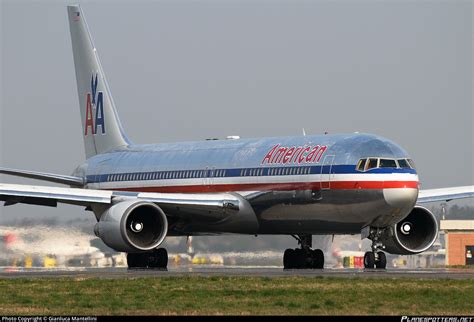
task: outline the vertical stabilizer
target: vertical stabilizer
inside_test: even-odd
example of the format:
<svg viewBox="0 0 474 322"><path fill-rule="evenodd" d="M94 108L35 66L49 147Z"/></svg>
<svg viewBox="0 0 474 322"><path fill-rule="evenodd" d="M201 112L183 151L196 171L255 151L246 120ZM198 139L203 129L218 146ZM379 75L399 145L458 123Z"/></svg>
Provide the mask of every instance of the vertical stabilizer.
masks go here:
<svg viewBox="0 0 474 322"><path fill-rule="evenodd" d="M97 51L94 45L83 13L79 5L68 6L68 13L78 92L82 125L82 133L84 140L86 156L88 158L95 155L117 147L129 145L129 141L124 133L119 119L114 104L98 55Z"/></svg>

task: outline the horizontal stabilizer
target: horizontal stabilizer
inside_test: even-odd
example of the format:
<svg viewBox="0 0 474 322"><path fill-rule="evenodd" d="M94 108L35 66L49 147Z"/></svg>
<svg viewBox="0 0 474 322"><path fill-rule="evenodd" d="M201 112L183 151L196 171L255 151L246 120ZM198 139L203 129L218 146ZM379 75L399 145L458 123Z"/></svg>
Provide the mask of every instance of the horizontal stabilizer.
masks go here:
<svg viewBox="0 0 474 322"><path fill-rule="evenodd" d="M5 168L0 167L0 174L4 174L22 177L40 180L57 183L73 186L81 187L85 185L85 178L70 176L33 171L25 170L21 170Z"/></svg>

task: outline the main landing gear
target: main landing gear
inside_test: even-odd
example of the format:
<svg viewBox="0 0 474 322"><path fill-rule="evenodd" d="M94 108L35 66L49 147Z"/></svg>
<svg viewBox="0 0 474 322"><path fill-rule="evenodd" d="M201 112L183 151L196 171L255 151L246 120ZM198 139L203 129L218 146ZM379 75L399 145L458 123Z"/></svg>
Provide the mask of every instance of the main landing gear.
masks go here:
<svg viewBox="0 0 474 322"><path fill-rule="evenodd" d="M387 262L385 253L378 250L385 247L378 241L381 232L378 229L370 233L369 238L371 239L372 243L371 247L373 251L366 252L364 256L364 268L371 269L385 269Z"/></svg>
<svg viewBox="0 0 474 322"><path fill-rule="evenodd" d="M324 255L321 249L312 249L312 235L308 235L299 235L298 236L292 235L298 242L301 246L301 248L293 249L286 249L284 253L283 259L284 269L322 269L324 266Z"/></svg>
<svg viewBox="0 0 474 322"><path fill-rule="evenodd" d="M167 268L168 260L168 254L165 248L159 248L152 251L139 253L128 253L127 256L128 269L135 268L147 268L160 269L164 270Z"/></svg>

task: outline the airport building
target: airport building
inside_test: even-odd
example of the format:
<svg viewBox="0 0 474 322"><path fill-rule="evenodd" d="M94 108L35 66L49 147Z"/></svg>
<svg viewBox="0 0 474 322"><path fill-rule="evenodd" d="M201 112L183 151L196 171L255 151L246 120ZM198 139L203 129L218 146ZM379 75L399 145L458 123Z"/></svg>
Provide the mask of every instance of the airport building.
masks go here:
<svg viewBox="0 0 474 322"><path fill-rule="evenodd" d="M441 220L440 229L445 232L446 254L445 261L446 259L446 265L474 265L474 220Z"/></svg>

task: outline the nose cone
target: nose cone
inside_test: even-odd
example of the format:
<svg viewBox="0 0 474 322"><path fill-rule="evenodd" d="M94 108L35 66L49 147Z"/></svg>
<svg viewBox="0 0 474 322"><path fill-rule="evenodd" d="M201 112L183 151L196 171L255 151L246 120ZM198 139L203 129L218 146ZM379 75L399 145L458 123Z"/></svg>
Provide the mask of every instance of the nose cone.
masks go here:
<svg viewBox="0 0 474 322"><path fill-rule="evenodd" d="M386 203L390 206L394 208L403 209L409 209L413 208L416 203L418 196L418 189L414 188L386 188L388 189L383 189L383 193Z"/></svg>

